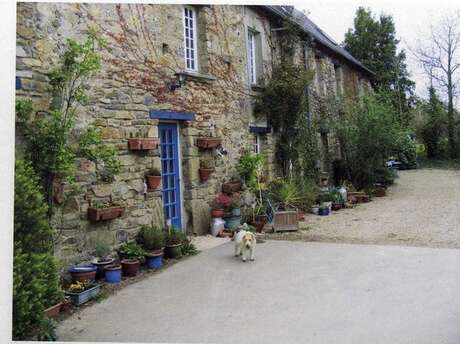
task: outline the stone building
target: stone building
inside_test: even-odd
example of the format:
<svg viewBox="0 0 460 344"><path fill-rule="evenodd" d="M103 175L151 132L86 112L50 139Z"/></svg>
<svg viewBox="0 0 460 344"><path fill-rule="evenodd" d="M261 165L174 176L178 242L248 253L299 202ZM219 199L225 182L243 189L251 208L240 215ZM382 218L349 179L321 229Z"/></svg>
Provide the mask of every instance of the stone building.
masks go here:
<svg viewBox="0 0 460 344"><path fill-rule="evenodd" d="M56 254L69 260L84 257L100 239L115 246L120 234L134 235L140 225L152 223L163 224L166 216L178 227L190 234L205 234L208 230L210 219L210 205L223 183L236 175L235 166L243 150L251 149L266 156L266 177L275 176L274 143L277 137L272 133L268 119L255 118L253 114L254 95L261 90L277 57L277 48L282 38L283 21L287 18L298 24L302 35L309 38L309 43L298 47L298 62L315 72L313 85L309 88L310 114L317 117L322 106L348 92L355 95L370 88L368 78L371 73L301 13L290 7L268 6L116 4L17 3L17 32L16 95L33 99L35 109L46 111L51 106L46 74L55 63L68 38L83 39L89 27L95 27L107 42L107 49L102 51L103 68L91 81L91 100L78 110L78 127L82 128L92 122L101 130L104 140L117 148L122 168L111 184L98 180L95 164L80 158L76 182L80 191L75 194L68 185L63 185L55 219L61 235ZM96 223L88 221L87 211L91 203L97 200L115 200L125 207L124 216L113 220ZM127 139L140 136L160 138L159 148L145 152L136 152L128 149ZM152 192L145 192L144 172L153 166L163 171L162 188ZM327 156L341 154L331 132L319 135L323 148L322 167L328 169ZM197 139L202 137L221 138L221 146L216 149L197 148ZM203 160L213 163L215 171L207 181L200 181L199 168Z"/></svg>

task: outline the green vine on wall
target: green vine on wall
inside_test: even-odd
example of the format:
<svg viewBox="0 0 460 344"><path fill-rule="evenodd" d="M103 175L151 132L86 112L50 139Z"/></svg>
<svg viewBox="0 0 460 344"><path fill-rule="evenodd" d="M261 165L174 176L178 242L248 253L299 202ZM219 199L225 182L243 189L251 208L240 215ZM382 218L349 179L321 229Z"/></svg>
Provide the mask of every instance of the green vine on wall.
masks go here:
<svg viewBox="0 0 460 344"><path fill-rule="evenodd" d="M280 59L276 59L273 66L271 75L265 88L256 99L255 110L255 115L265 115L268 119L278 137L275 154L283 175L314 179L317 174L318 147L315 127L309 116L308 91L308 86L312 78L312 72L307 70L304 65L295 61L297 48L307 42L301 40L300 32L295 25L288 21L284 25L283 35L280 40Z"/></svg>
<svg viewBox="0 0 460 344"><path fill-rule="evenodd" d="M48 73L51 89L52 98L51 111L47 113L34 111L31 100L25 99L16 101L16 112L18 128L23 136L25 143L24 155L30 160L35 171L39 175L49 209L48 213L50 217L53 204L53 184L58 181L74 182L76 158L82 157L95 162L102 177L109 179L119 172L120 166L115 148L104 143L98 129L93 126L88 127L79 134L75 128L78 106L88 101L88 81L101 67L101 61L98 49L105 47L105 42L99 38L96 31L90 29L86 39L82 44L69 38L67 48L60 58L60 64Z"/></svg>

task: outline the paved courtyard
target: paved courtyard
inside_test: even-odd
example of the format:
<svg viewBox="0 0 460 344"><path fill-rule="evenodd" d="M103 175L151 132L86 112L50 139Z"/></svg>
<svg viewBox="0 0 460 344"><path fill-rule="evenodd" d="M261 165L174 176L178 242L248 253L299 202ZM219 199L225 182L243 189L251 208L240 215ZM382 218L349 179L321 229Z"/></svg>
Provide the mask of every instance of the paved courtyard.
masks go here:
<svg viewBox="0 0 460 344"><path fill-rule="evenodd" d="M59 340L66 341L233 343L374 343L458 344L460 340L460 298L460 250L389 246L272 241L258 244L256 262L244 263L234 257L231 242L209 249L141 282L131 285L99 303L85 309L62 322L58 328Z"/></svg>

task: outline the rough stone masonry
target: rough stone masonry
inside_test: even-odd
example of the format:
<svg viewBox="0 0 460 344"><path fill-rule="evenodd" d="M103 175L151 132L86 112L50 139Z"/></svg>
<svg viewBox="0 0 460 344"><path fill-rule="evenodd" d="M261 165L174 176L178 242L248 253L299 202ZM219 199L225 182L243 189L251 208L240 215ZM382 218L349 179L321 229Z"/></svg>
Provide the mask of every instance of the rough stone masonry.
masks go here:
<svg viewBox="0 0 460 344"><path fill-rule="evenodd" d="M135 137L158 137L159 119L149 116L153 111L168 111L194 113L194 119L177 121L179 129L183 228L189 234L207 234L210 220L210 205L224 181L229 181L236 173L236 164L243 150L253 147L257 134L260 152L266 157L266 177L271 178L277 173L274 157L275 133L253 133L252 127L269 129L266 118L253 117L253 99L264 83L263 76L270 75L270 67L277 56L277 47L280 38L279 27L282 19L264 6L197 5L191 7L195 14L195 33L198 69L192 72L186 70L184 42L184 5L121 4L17 3L17 53L16 76L21 81L16 93L18 98L32 98L35 110L49 110L51 100L46 73L57 63L58 55L64 51L67 37L82 40L90 28L96 28L108 47L102 51L103 68L91 81L91 100L78 110L78 129L93 123L101 130L104 140L117 148L122 170L111 184L97 179L96 167L92 162L82 159L78 161L76 181L77 193L69 184L58 185L57 210L53 220L60 233L56 254L68 261L78 261L89 257L99 240L116 246L120 232L134 236L141 224L164 224L162 191L144 192L144 173L152 167L161 168L159 150L138 153L128 150L127 139ZM369 86L365 73L357 66L338 55L323 48L320 41L308 47L297 46L297 61L316 72L310 91L311 114L316 117L325 102L346 92L357 94ZM88 222L87 211L92 201L114 200L126 207L125 214L120 218L99 223ZM327 156L341 154L331 132L327 137L318 136L323 145L322 168L328 170ZM219 155L213 150L201 150L196 145L197 137L219 137L227 154ZM216 169L209 180L201 183L198 172L202 160L210 160ZM251 58L255 61L257 80L251 83L248 62ZM177 82L178 73L185 77L187 82L174 90L169 86ZM253 49L248 52L248 31L256 37Z"/></svg>

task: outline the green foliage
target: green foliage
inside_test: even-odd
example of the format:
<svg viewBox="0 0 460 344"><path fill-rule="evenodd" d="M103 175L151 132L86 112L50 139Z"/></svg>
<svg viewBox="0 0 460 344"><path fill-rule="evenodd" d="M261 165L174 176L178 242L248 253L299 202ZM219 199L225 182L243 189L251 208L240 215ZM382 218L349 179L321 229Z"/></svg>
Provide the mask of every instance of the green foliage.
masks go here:
<svg viewBox="0 0 460 344"><path fill-rule="evenodd" d="M53 320L48 318L45 318L41 323L41 332L38 334L37 339L39 341L57 341L57 335L56 331L57 325L56 321Z"/></svg>
<svg viewBox="0 0 460 344"><path fill-rule="evenodd" d="M446 124L447 114L440 99L439 99L434 88L430 86L429 91L429 99L427 103L423 104L423 108L425 116L423 126L421 133L421 137L426 147L426 154L428 159L438 159L444 156L447 156L447 152L442 152L441 142L445 130L443 130Z"/></svg>
<svg viewBox="0 0 460 344"><path fill-rule="evenodd" d="M247 186L254 192L258 189L259 178L257 177L260 175L264 160L262 155L253 153L248 150L246 150L242 155L239 160L237 167L238 172L244 180Z"/></svg>
<svg viewBox="0 0 460 344"><path fill-rule="evenodd" d="M412 137L410 133L402 130L399 134L395 143L395 147L394 153L397 157L397 159L401 164L401 169L412 169L417 167L417 150L415 141Z"/></svg>
<svg viewBox="0 0 460 344"><path fill-rule="evenodd" d="M87 38L82 44L70 39L67 42L67 48L61 57L59 66L52 69L48 74L53 95L52 108L50 112L42 112L33 116L33 110L30 100L17 100L16 105L16 113L18 121L18 128L25 140L26 155L30 160L33 167L41 179L46 201L49 206L49 216L51 212L53 183L58 179L73 182L75 172L75 159L80 156L95 162L103 167L102 178L109 179L119 171L119 163L116 157L116 150L102 142L99 131L91 126L79 137L74 129L77 115L76 111L79 105L87 101L88 80L101 68L101 60L98 50L106 44L99 38L94 30L90 30Z"/></svg>
<svg viewBox="0 0 460 344"><path fill-rule="evenodd" d="M270 185L270 198L282 208L285 209L292 208L296 208L302 201L302 195L298 186L293 180L279 179L275 179Z"/></svg>
<svg viewBox="0 0 460 344"><path fill-rule="evenodd" d="M308 71L302 66L296 65L289 61L274 66L271 77L265 88L256 99L255 110L256 114L266 115L275 132L279 134L276 147L276 157L284 175L289 175L292 167L299 175L310 177L316 169L316 163L318 156L316 133L308 119L308 96L307 87L312 77L312 73Z"/></svg>
<svg viewBox="0 0 460 344"><path fill-rule="evenodd" d="M136 237L137 242L143 246L145 250L152 251L158 250L164 247L165 241L165 234L162 229L156 226L152 225L151 226L143 225L138 233L137 238Z"/></svg>
<svg viewBox="0 0 460 344"><path fill-rule="evenodd" d="M120 171L120 163L117 157L117 152L115 147L105 144L102 139L100 130L94 127L90 127L79 137L79 156L85 157L87 159L103 165L105 172L106 173L102 175L103 179L110 179Z"/></svg>
<svg viewBox="0 0 460 344"><path fill-rule="evenodd" d="M27 339L38 332L38 336L44 336L53 334L44 318L44 310L49 307L61 301L63 297L63 293L60 286L57 264L54 257L49 253L26 253L17 245L15 244L13 278L13 339L18 340L22 340Z"/></svg>
<svg viewBox="0 0 460 344"><path fill-rule="evenodd" d="M396 177L396 172L393 170L383 166L378 168L374 171L375 177L375 182L382 185L387 186L391 185L393 184Z"/></svg>
<svg viewBox="0 0 460 344"><path fill-rule="evenodd" d="M297 183L301 199L301 203L297 207L305 211L309 210L313 204L315 204L317 198L319 194L319 188L314 181L301 178Z"/></svg>
<svg viewBox="0 0 460 344"><path fill-rule="evenodd" d="M95 256L101 260L101 261L106 259L111 252L110 246L106 243L101 241L98 241L95 246L95 250L94 252Z"/></svg>
<svg viewBox="0 0 460 344"><path fill-rule="evenodd" d="M410 120L406 117L413 93L415 83L409 79L409 75L406 63L406 54L404 50L398 52L397 48L399 41L396 37L395 25L392 16L381 14L379 18L375 18L371 11L360 6L356 13L354 21L354 27L345 34L344 47L367 67L376 74L371 79L373 87L390 93L392 102L398 111L399 121L402 125L407 126Z"/></svg>
<svg viewBox="0 0 460 344"><path fill-rule="evenodd" d="M128 259L140 259L144 257L145 253L144 249L136 242L135 241L131 241L124 244L119 248L119 252L124 254L126 255Z"/></svg>
<svg viewBox="0 0 460 344"><path fill-rule="evenodd" d="M399 150L398 143L398 139L401 134L401 130L398 119L397 112L394 108L391 102L385 94L370 94L362 98L360 102L351 102L347 104L343 118L335 124L338 138L341 145L345 163L352 183L359 189L373 185L375 181L375 170L383 166L387 158L394 152Z"/></svg>
<svg viewBox="0 0 460 344"><path fill-rule="evenodd" d="M53 245L53 237L54 233L48 222L47 215L47 206L44 199L38 179L35 175L35 173L30 164L23 160L18 159L15 163L15 191L14 214L14 240L17 246L21 248L24 252L33 253L40 253L51 252Z"/></svg>
<svg viewBox="0 0 460 344"><path fill-rule="evenodd" d="M180 232L181 240L182 244L181 249L182 255L186 256L187 255L194 255L198 253L199 252L194 245L189 237L184 233Z"/></svg>
<svg viewBox="0 0 460 344"><path fill-rule="evenodd" d="M165 230L165 245L169 246L173 245L182 244L183 242L183 234L180 230L173 227L171 227Z"/></svg>

